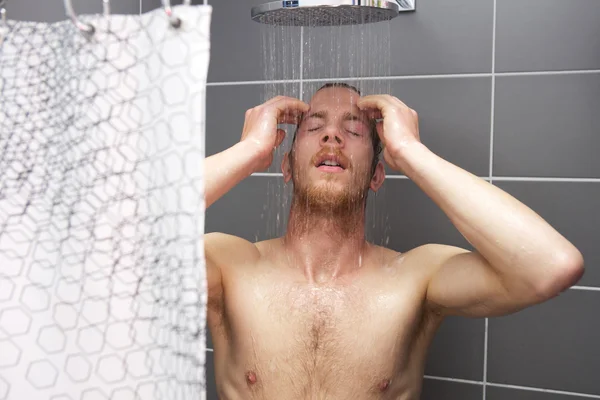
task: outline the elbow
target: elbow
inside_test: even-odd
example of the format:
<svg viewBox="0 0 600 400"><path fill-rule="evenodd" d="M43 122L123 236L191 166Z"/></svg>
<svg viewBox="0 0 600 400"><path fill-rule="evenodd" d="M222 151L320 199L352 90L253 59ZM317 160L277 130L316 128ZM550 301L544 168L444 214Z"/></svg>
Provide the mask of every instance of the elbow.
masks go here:
<svg viewBox="0 0 600 400"><path fill-rule="evenodd" d="M577 249L573 248L569 250L557 253L555 258L546 274L547 276L543 277L537 287L537 295L544 300L554 298L574 285L581 279L584 274L584 259L581 253Z"/></svg>

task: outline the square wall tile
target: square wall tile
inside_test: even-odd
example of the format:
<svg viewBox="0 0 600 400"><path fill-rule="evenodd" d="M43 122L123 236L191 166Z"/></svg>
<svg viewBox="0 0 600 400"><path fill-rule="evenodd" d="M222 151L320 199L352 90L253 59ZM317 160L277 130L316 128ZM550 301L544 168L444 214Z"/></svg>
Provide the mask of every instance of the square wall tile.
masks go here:
<svg viewBox="0 0 600 400"><path fill-rule="evenodd" d="M600 396L600 382L597 375L600 370L600 347L598 343L598 333L600 329L600 319L596 318L600 305L600 291L569 290L547 302L527 309L509 316L490 319L488 333L488 378L490 382L582 393Z"/></svg>
<svg viewBox="0 0 600 400"><path fill-rule="evenodd" d="M516 182L498 181L493 183L516 198L537 213L567 239L573 243L583 255L586 267L584 275L577 285L600 287L600 251L598 247L598 238L600 238L600 214L597 209L600 198L600 183L548 182Z"/></svg>
<svg viewBox="0 0 600 400"><path fill-rule="evenodd" d="M458 317L448 317L443 322L431 344L425 368L426 375L481 381L483 380L484 342L485 334L485 319L470 319Z"/></svg>
<svg viewBox="0 0 600 400"><path fill-rule="evenodd" d="M421 400L481 400L482 396L482 386L480 385L471 384L430 379L424 379L423 388L421 395Z"/></svg>
<svg viewBox="0 0 600 400"><path fill-rule="evenodd" d="M303 28L302 67L302 79L342 79L366 77L379 77L383 79L392 75L392 61L394 57L391 48L394 39L391 35L391 29L398 21L398 16L395 20L361 25L339 25L316 27L307 27Z"/></svg>
<svg viewBox="0 0 600 400"><path fill-rule="evenodd" d="M251 242L255 242L280 237L285 231L291 198L291 187L283 183L283 179L279 177L271 177L251 176L240 183L206 210L205 225L205 232L221 232L241 237Z"/></svg>
<svg viewBox="0 0 600 400"><path fill-rule="evenodd" d="M390 94L400 99L419 114L419 126L421 141L432 151L446 160L478 176L489 176L489 170L491 97L491 78L442 78L438 79L411 79L370 81L372 80L343 80L357 87L363 95L376 94ZM323 82L303 82L302 99L308 102L316 90L323 85ZM400 174L388 168L386 174Z"/></svg>
<svg viewBox="0 0 600 400"><path fill-rule="evenodd" d="M279 95L299 98L299 83L284 83L286 84L237 85L207 86L206 109L206 153L207 157L227 149L239 142L241 138L245 119L245 113L248 109L256 107L268 100ZM273 163L266 172L281 173L281 161L284 155L291 147L295 126L286 125L282 126L287 132L285 140L276 151Z"/></svg>
<svg viewBox="0 0 600 400"><path fill-rule="evenodd" d="M494 140L494 155L493 172L495 176L575 177L600 178L600 158L598 154L600 147L600 112L600 73L594 74L529 76L500 76L496 78L496 90Z"/></svg>
<svg viewBox="0 0 600 400"><path fill-rule="evenodd" d="M254 81L258 80L291 79L300 79L300 71L301 29L297 27L276 27L251 21L251 7L267 2L263 0L256 0L240 2L239 0L219 0L209 2L213 9L211 28L211 63L208 76L208 82Z"/></svg>
<svg viewBox="0 0 600 400"><path fill-rule="evenodd" d="M582 397L575 395L559 394L543 391L538 391L518 389L512 388L496 387L488 385L486 389L486 400L504 400L508 399L513 400L578 400Z"/></svg>
<svg viewBox="0 0 600 400"><path fill-rule="evenodd" d="M492 65L493 1L459 0L452 2L440 0L417 0L417 11L405 13L388 22L352 26L308 27L304 28L302 61L304 78L339 78L374 77L438 74L477 73L490 73Z"/></svg>
<svg viewBox="0 0 600 400"><path fill-rule="evenodd" d="M600 3L595 0L571 0L567 3L561 0L529 0L525 1L507 0L497 0L496 72L600 69Z"/></svg>
<svg viewBox="0 0 600 400"><path fill-rule="evenodd" d="M367 237L375 243L391 248L397 251L404 252L421 245L431 243L437 243L457 246L469 249L473 249L452 223L445 213L411 180L403 179L388 178L377 193L370 192L367 205Z"/></svg>
<svg viewBox="0 0 600 400"><path fill-rule="evenodd" d="M443 0L417 0L416 12L403 14L391 21L391 76L438 74L473 73L491 73L492 59L493 11L493 1L469 0L458 0L450 2Z"/></svg>

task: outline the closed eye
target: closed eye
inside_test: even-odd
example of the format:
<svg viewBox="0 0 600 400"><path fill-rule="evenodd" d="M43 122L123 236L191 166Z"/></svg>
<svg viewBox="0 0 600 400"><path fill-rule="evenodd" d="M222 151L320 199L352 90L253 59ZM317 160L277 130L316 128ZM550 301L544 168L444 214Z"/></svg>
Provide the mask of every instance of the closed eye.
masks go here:
<svg viewBox="0 0 600 400"><path fill-rule="evenodd" d="M313 128L307 130L310 132L311 132L321 129L321 127L317 127Z"/></svg>

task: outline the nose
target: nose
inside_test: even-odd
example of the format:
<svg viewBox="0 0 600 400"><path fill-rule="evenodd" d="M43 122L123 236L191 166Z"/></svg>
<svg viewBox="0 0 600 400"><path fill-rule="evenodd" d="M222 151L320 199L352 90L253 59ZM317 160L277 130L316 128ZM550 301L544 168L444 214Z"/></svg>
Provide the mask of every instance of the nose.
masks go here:
<svg viewBox="0 0 600 400"><path fill-rule="evenodd" d="M320 141L322 145L331 145L342 146L344 142L343 136L338 128L333 126L331 126L326 128L323 132L321 136Z"/></svg>

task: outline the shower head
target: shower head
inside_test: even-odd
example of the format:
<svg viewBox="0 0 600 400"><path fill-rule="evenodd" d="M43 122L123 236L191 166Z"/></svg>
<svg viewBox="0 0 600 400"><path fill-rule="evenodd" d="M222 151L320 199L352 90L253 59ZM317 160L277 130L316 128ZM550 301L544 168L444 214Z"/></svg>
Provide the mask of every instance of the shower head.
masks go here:
<svg viewBox="0 0 600 400"><path fill-rule="evenodd" d="M280 0L259 5L252 8L251 17L255 21L267 24L283 26L330 26L364 24L390 20L398 16L399 12L415 10L415 0Z"/></svg>

